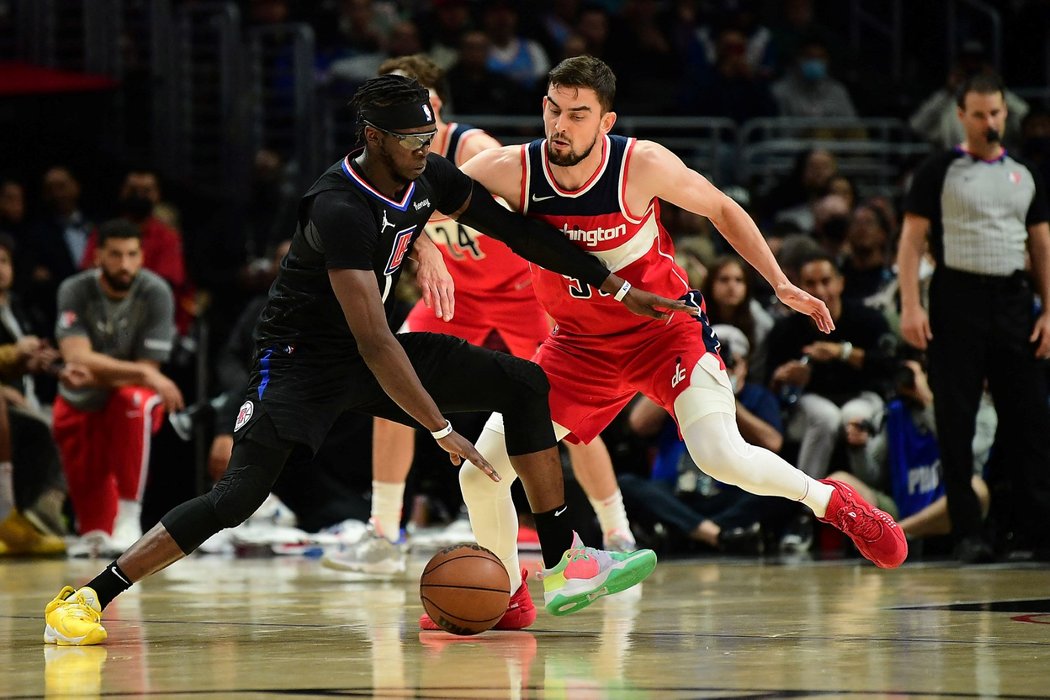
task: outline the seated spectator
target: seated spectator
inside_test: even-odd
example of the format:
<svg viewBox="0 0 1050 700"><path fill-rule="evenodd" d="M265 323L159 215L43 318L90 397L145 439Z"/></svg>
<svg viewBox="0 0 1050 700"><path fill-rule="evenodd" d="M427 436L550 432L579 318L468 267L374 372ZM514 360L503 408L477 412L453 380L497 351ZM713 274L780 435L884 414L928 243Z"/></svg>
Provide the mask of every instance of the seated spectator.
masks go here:
<svg viewBox="0 0 1050 700"><path fill-rule="evenodd" d="M469 0L434 0L432 11L425 20L420 20L419 25L425 33L424 43L428 48L428 57L443 70L447 71L457 60L462 37L472 27Z"/></svg>
<svg viewBox="0 0 1050 700"><path fill-rule="evenodd" d="M854 487L864 497L893 516L910 540L951 533L951 522L940 472L940 457L933 414L933 397L924 368L917 360L906 360L899 365L896 380L896 397L888 405L885 418L874 425L855 420L846 425L846 440L852 447L863 448L864 462L851 465L851 472L835 472L830 478L842 480ZM987 515L990 502L989 489L982 476L995 440L997 416L988 392L983 395L978 414L973 444L974 466L972 486L981 504L982 514Z"/></svg>
<svg viewBox="0 0 1050 700"><path fill-rule="evenodd" d="M141 536L141 501L148 466L150 437L159 427L163 412L182 409L184 400L176 385L159 371L160 364L168 359L175 334L173 296L170 288L159 276L143 268L142 229L124 218L105 222L98 230L98 268L82 272L63 282L58 294L58 320L55 333L64 361L86 366L92 376L80 386L62 386L54 408L54 431L61 453L81 540L71 554L109 555L122 552Z"/></svg>
<svg viewBox="0 0 1050 700"><path fill-rule="evenodd" d="M94 223L80 208L80 183L67 167L57 166L49 169L43 176L41 199L46 212L31 225L20 256L24 259L19 266L24 278L21 285L25 292L25 304L43 313L47 330L54 327L56 294L60 283L80 269Z"/></svg>
<svg viewBox="0 0 1050 700"><path fill-rule="evenodd" d="M811 39L803 43L796 57L794 66L782 79L773 84L772 90L780 115L786 117L833 118L857 118L857 113L846 87L832 76L829 66L829 54L825 45L818 39Z"/></svg>
<svg viewBox="0 0 1050 700"><path fill-rule="evenodd" d="M749 353L746 359L751 377L765 377L765 363L767 355L767 337L774 323L773 318L753 296L750 275L742 260L734 256L724 256L717 259L710 268L700 288L707 305L707 313L710 323L731 325L743 332L748 341ZM738 356L741 349L737 348Z"/></svg>
<svg viewBox="0 0 1050 700"><path fill-rule="evenodd" d="M982 42L970 40L963 44L955 64L950 70L944 85L929 96L909 118L909 124L914 131L939 148L950 149L965 141L962 124L959 118L958 89L972 77L980 73L996 73ZM1021 97L1004 88L1003 93L1007 114L1005 132L1001 135L1003 144L1010 148L1016 147L1020 141L1021 123L1030 107Z"/></svg>
<svg viewBox="0 0 1050 700"><path fill-rule="evenodd" d="M13 445L14 437L6 399L0 393L0 556L11 555L38 555L59 554L65 551L65 544L59 537L39 530L19 511L14 478L16 467L20 473L32 471L37 465L15 462ZM4 367L6 352L0 349L0 372L4 372Z"/></svg>
<svg viewBox="0 0 1050 700"><path fill-rule="evenodd" d="M715 65L705 81L686 85L688 93L685 99L685 112L697 115L728 118L740 124L752 118L775 116L778 111L768 83L747 59L747 39L743 33L734 29L724 29L719 33L716 45Z"/></svg>
<svg viewBox="0 0 1050 700"><path fill-rule="evenodd" d="M1043 109L1033 109L1027 113L1021 123L1021 155L1032 163L1042 176L1044 184L1050 181L1050 111Z"/></svg>
<svg viewBox="0 0 1050 700"><path fill-rule="evenodd" d="M885 319L878 311L842 297L844 281L834 261L821 252L806 259L799 268L800 287L826 303L836 327L829 335L822 334L807 317L796 315L779 319L769 334L770 387L780 395L788 412L787 435L799 443L798 467L813 478L824 478L828 474L833 451L846 423L852 420L875 421L883 409L882 395L890 383L897 343Z"/></svg>
<svg viewBox="0 0 1050 700"><path fill-rule="evenodd" d="M726 552L758 554L763 550L762 524L773 527L794 512L794 504L784 500L753 495L734 486L715 481L696 467L679 436L674 423L663 409L642 396L630 410L629 423L632 430L641 436L658 436L657 453L650 479L631 474L617 475L631 522L651 528L658 523L680 536ZM778 453L783 443L781 419L777 399L763 386L747 382L749 345L743 332L729 325L714 325L714 330L721 344L719 351L726 365L736 396L736 417L741 433L751 443Z"/></svg>
<svg viewBox="0 0 1050 700"><path fill-rule="evenodd" d="M26 220L25 190L21 182L12 178L0 178L0 234L7 234L17 241L21 241L25 234Z"/></svg>
<svg viewBox="0 0 1050 700"><path fill-rule="evenodd" d="M824 149L812 149L798 153L791 172L780 180L762 199L760 206L760 212L762 219L767 225L779 219L791 218L784 214L785 211L808 208L814 201L827 193L829 184L838 171L837 161L832 153ZM803 226L796 226L801 230L810 230Z"/></svg>
<svg viewBox="0 0 1050 700"><path fill-rule="evenodd" d="M40 531L58 535L65 535L66 528L62 512L66 491L60 459L50 429L50 418L44 413L37 395L35 376L55 372L60 354L34 333L34 325L27 317L11 289L14 276L12 258L14 243L7 235L0 234L0 346L5 358L0 364L0 396L6 399L8 419L12 429L13 462L16 466L16 500L22 511Z"/></svg>
<svg viewBox="0 0 1050 700"><path fill-rule="evenodd" d="M490 43L488 37L481 31L468 31L462 36L458 60L448 72L446 77L451 98L451 106L456 114L505 114L513 112L518 101L515 86L490 69L488 65L488 58Z"/></svg>
<svg viewBox="0 0 1050 700"><path fill-rule="evenodd" d="M865 203L852 210L847 227L845 253L841 266L844 281L843 298L863 301L881 292L895 278L891 248L892 225L880 207Z"/></svg>
<svg viewBox="0 0 1050 700"><path fill-rule="evenodd" d="M519 29L519 15L514 3L507 0L493 0L484 4L483 15L483 24L485 32L491 42L488 58L489 69L513 82L520 88L531 92L546 75L551 67L547 55L539 43L520 34Z"/></svg>

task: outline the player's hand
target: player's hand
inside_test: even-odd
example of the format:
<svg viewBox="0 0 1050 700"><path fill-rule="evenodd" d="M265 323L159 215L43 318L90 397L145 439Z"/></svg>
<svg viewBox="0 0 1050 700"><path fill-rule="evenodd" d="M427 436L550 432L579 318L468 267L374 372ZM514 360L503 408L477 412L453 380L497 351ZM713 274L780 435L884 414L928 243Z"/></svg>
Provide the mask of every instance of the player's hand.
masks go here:
<svg viewBox="0 0 1050 700"><path fill-rule="evenodd" d="M822 341L818 341L807 345L802 348L802 353L810 357L812 361L823 362L827 362L841 359L842 349L842 344L836 342Z"/></svg>
<svg viewBox="0 0 1050 700"><path fill-rule="evenodd" d="M454 316L454 282L446 266L440 251L425 234L419 237L414 245L417 261L416 281L420 288L424 304L433 310L436 317L449 322Z"/></svg>
<svg viewBox="0 0 1050 700"><path fill-rule="evenodd" d="M901 313L900 324L901 335L906 342L920 350L925 350L929 340L933 337L926 311L920 305L909 308L903 308Z"/></svg>
<svg viewBox="0 0 1050 700"><path fill-rule="evenodd" d="M666 320L670 318L673 313L683 313L693 316L699 315L700 311L699 307L681 299L673 300L651 293L637 287L632 287L621 301L629 310L636 314L656 319Z"/></svg>
<svg viewBox="0 0 1050 700"><path fill-rule="evenodd" d="M1050 358L1050 312L1043 312L1036 320L1033 331L1029 339L1030 343L1038 343L1035 352L1036 359L1046 359Z"/></svg>
<svg viewBox="0 0 1050 700"><path fill-rule="evenodd" d="M145 381L147 386L157 392L164 403L166 409L169 413L181 410L185 407L184 399L178 387L168 378L159 371L150 367L146 374Z"/></svg>
<svg viewBox="0 0 1050 700"><path fill-rule="evenodd" d="M836 327L824 302L799 288L789 282L784 282L776 287L776 295L782 303L796 311L812 318L820 331L825 333L829 333Z"/></svg>
<svg viewBox="0 0 1050 700"><path fill-rule="evenodd" d="M459 466L465 459L485 473L489 478L495 482L501 481L501 477L487 460L480 454L472 443L454 430L445 437L437 441L438 445L448 453L452 464Z"/></svg>

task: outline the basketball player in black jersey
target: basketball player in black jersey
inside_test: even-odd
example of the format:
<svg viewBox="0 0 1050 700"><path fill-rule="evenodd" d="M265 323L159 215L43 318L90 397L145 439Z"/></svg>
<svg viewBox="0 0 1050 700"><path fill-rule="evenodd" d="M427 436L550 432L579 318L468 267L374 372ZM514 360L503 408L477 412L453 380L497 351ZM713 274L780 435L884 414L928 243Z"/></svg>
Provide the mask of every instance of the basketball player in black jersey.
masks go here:
<svg viewBox="0 0 1050 700"><path fill-rule="evenodd" d="M226 473L210 492L174 508L159 523L87 585L77 590L66 586L46 608L45 641L66 645L98 644L106 639L100 612L131 584L186 556L217 531L243 522L262 502L294 449L317 450L340 412L356 411L428 429L456 465L467 459L494 480L501 478L470 442L455 432L444 412L499 411L505 416L508 449L535 513L545 565L552 569L559 561L592 558L603 563L587 577L593 579L594 597L626 588L646 577L655 565L655 556L649 549L623 556L587 548L569 552L573 536L567 525L561 472L547 400L548 384L544 372L531 362L472 346L459 339L437 334L391 334L385 309L409 250L418 256L425 278L439 279L443 270L440 253L420 231L435 209L478 229L494 233L517 253L550 270L579 279L614 296L635 313L659 319L674 312L693 313L686 304L634 289L593 257L577 249L554 228L508 211L448 161L428 152L435 132L428 91L411 79L389 74L366 81L353 98L364 146L327 170L301 199L297 230L256 329L257 351L249 391L234 425L235 446Z"/></svg>

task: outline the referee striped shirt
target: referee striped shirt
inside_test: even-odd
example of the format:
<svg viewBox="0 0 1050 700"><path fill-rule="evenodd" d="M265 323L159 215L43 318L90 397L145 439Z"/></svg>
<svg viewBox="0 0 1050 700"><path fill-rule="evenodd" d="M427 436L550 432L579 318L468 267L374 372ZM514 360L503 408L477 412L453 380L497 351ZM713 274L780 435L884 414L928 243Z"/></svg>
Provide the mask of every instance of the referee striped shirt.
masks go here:
<svg viewBox="0 0 1050 700"><path fill-rule="evenodd" d="M958 148L931 156L917 170L905 200L905 211L926 218L931 222L930 236L931 248L938 266L971 273L993 276L1007 276L1024 268L1029 226L1050 220L1043 184L1035 168L1023 160L1012 157L1006 151L996 160L984 160Z"/></svg>

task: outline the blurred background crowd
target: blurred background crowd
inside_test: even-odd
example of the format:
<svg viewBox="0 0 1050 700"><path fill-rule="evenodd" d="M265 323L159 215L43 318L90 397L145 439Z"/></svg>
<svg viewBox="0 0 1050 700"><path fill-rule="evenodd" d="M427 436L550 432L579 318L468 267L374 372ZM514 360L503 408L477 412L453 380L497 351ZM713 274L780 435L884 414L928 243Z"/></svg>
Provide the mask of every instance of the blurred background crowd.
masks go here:
<svg viewBox="0 0 1050 700"><path fill-rule="evenodd" d="M1034 0L1008 2L780 0L245 0L236 3L187 0L0 0L0 372L10 443L15 506L0 524L0 554L104 553L84 546L74 487L50 429L60 360L55 351L59 284L96 263L98 227L117 217L140 229L145 265L172 290L175 341L161 372L178 386L189 407L157 425L131 532L107 531L115 549L174 505L208 488L226 466L233 420L221 395L243 393L251 356L250 330L295 225L297 200L320 171L354 147L346 99L390 57L424 53L445 70L445 118L481 126L505 143L521 143L543 134L539 114L547 70L563 58L589 53L605 60L618 75L616 131L663 142L752 213L791 279L851 320L834 343L866 351L861 368L839 361L794 319L704 219L665 206L663 219L694 286L703 290L734 380L742 432L749 441L775 450L816 478L840 471L879 495L879 506L897 514L920 556L951 552L942 541L950 529L939 479L925 356L901 341L895 256L909 176L925 156L961 142L954 91L965 78L998 71L1007 83L1005 146L1050 176L1050 3ZM638 542L668 553L845 553L845 543L783 502L755 497L705 478L692 465L666 415L640 398L605 433ZM348 416L312 464L291 464L274 489L279 502L258 517L294 525L303 533L237 541L298 553L337 540L344 523L368 520L372 420ZM994 408L985 400L978 418L974 484L1001 555L1024 551L1025 536L1012 516L1013 483ZM457 479L444 454L424 435L406 494L405 523L411 532L453 523L461 516ZM581 533L596 529L586 497L570 482ZM791 381L801 360L813 375L804 388ZM809 395L832 407L814 421ZM411 281L403 285L404 313L414 300Z"/></svg>

